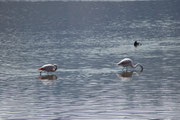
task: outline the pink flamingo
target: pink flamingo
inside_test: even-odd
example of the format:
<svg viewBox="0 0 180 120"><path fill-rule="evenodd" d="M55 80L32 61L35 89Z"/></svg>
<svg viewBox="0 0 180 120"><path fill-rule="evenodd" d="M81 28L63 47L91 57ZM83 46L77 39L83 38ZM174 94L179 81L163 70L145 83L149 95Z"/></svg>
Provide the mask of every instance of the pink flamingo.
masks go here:
<svg viewBox="0 0 180 120"><path fill-rule="evenodd" d="M57 69L57 65L55 63L54 65L50 64L45 64L47 65L43 65L42 67L38 68L38 70L41 70L40 75L42 71L51 72L55 72Z"/></svg>
<svg viewBox="0 0 180 120"><path fill-rule="evenodd" d="M129 58L125 58L118 63L117 64L117 65L125 67L127 71L128 66L129 67L136 68L138 66L142 67L141 68L141 71L143 71L143 66L142 65L138 63L135 65L134 65L132 60Z"/></svg>

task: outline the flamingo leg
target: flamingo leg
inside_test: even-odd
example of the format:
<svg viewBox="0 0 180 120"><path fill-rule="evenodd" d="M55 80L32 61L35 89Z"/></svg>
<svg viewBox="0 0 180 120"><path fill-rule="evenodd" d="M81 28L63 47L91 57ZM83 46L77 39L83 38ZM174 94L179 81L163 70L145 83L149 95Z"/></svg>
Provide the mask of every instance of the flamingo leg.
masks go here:
<svg viewBox="0 0 180 120"><path fill-rule="evenodd" d="M126 73L128 71L128 67L126 67Z"/></svg>

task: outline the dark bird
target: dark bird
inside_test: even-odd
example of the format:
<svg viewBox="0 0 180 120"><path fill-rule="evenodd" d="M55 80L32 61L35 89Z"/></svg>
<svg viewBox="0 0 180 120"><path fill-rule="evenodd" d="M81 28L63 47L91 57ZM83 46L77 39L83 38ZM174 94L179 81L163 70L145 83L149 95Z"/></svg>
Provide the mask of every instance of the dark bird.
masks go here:
<svg viewBox="0 0 180 120"><path fill-rule="evenodd" d="M142 44L136 41L135 40L134 45L136 48L137 46L142 45Z"/></svg>

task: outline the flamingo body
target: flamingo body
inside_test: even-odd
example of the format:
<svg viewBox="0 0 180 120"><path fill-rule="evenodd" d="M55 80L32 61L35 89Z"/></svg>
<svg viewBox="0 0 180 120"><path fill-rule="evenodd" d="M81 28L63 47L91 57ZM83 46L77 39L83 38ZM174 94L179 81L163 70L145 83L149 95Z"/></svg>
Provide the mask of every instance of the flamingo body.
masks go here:
<svg viewBox="0 0 180 120"><path fill-rule="evenodd" d="M118 65L121 66L126 67L134 65L133 64L132 60L129 58L125 58L119 62Z"/></svg>
<svg viewBox="0 0 180 120"><path fill-rule="evenodd" d="M37 69L42 71L40 72L44 71L49 72L55 72L57 69L57 65L56 64L52 65L54 64L48 64L44 65L41 67Z"/></svg>
<svg viewBox="0 0 180 120"><path fill-rule="evenodd" d="M117 64L118 66L122 66L126 68L126 71L128 67L135 68L138 66L142 67L141 68L141 71L143 71L143 66L142 65L138 63L135 65L134 65L132 60L129 58L125 58L123 59L118 63Z"/></svg>

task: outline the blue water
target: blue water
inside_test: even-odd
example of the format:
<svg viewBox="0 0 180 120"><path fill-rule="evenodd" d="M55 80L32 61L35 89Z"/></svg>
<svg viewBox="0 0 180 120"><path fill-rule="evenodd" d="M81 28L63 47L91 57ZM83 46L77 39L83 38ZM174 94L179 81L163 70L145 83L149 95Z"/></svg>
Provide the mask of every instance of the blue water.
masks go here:
<svg viewBox="0 0 180 120"><path fill-rule="evenodd" d="M174 1L141 1L107 2L0 2L0 119L5 120L11 119L40 120L113 120L176 120L180 119L180 47L180 1L172 0ZM141 72L138 68L135 71L131 69L127 72L122 70L122 67L119 67L115 64L125 57L131 58L135 63L139 63L143 65L145 71ZM53 73L43 73L41 77L37 68L49 63L58 65L58 70ZM136 47L132 46L135 40L139 41L143 45Z"/></svg>

